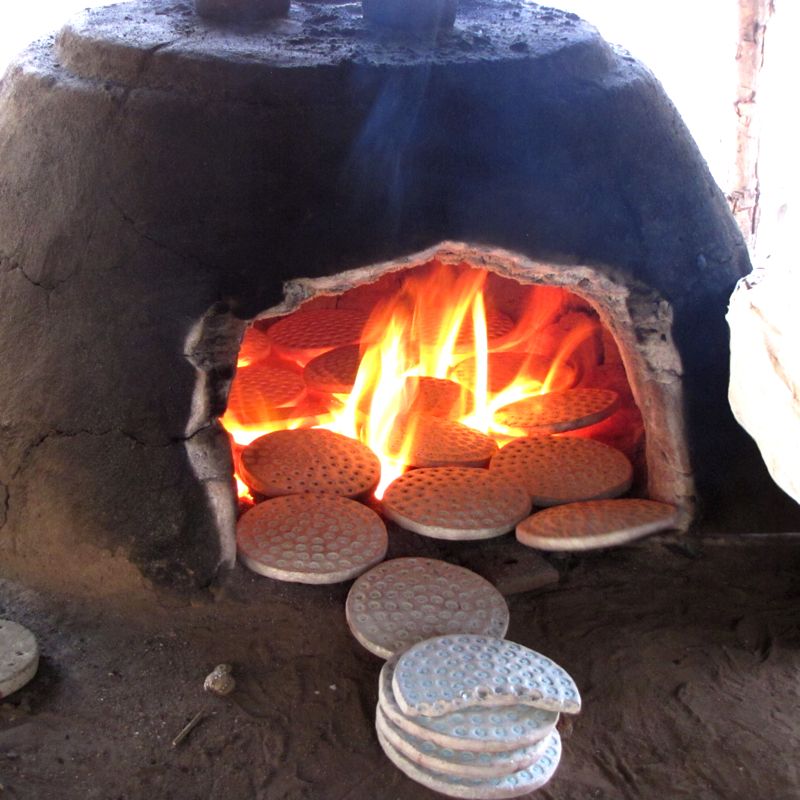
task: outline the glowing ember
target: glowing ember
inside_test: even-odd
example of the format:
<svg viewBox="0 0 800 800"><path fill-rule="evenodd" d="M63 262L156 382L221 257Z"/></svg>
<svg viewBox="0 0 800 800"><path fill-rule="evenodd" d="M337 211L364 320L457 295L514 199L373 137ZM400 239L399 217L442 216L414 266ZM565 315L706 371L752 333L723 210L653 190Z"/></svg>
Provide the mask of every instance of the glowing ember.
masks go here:
<svg viewBox="0 0 800 800"><path fill-rule="evenodd" d="M282 394L262 392L263 402L254 419L252 398L246 410L237 406L238 382L257 383L254 372L298 369L296 353L292 363L281 361L274 348L269 359L241 365L222 422L240 448L271 430L322 427L362 441L379 457L382 467L381 482L375 494L379 499L390 482L406 471L417 428L435 413L487 435L500 445L525 433L505 427L497 419L501 407L544 393L574 385L580 372L571 359L598 330L597 323L589 319L565 332L552 331L561 309L560 292L540 293L528 290L530 300L515 322L493 306L485 270L432 263L407 274L399 290L376 303L361 335L360 360L350 392L343 395L323 392L311 382L302 397L282 406L269 406L269 398ZM431 392L437 399L446 395L446 403L430 402ZM263 340L259 336L257 349L263 352ZM246 486L237 478L241 495ZM313 355L321 352L317 341ZM336 340L327 350L342 344Z"/></svg>

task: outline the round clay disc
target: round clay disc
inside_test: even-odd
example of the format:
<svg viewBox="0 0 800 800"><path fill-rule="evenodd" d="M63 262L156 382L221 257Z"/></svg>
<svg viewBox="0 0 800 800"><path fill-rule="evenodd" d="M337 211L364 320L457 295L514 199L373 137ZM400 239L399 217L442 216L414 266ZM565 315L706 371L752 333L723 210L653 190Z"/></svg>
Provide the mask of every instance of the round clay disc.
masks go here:
<svg viewBox="0 0 800 800"><path fill-rule="evenodd" d="M459 409L462 395L465 391L459 384L448 379L423 376L415 379L416 384L414 396L411 405L411 412L425 416L448 418L462 410L466 412L472 408L474 398L471 393L467 391L464 400L464 409Z"/></svg>
<svg viewBox="0 0 800 800"><path fill-rule="evenodd" d="M310 389L320 392L347 394L351 392L356 378L361 360L360 345L348 345L330 350L316 357L307 364L304 370L304 378L307 385Z"/></svg>
<svg viewBox="0 0 800 800"><path fill-rule="evenodd" d="M515 325L511 318L500 312L488 312L486 316L487 330L487 340L490 344L502 338L512 331ZM427 317L415 324L414 333L424 346L439 345L442 322L441 318ZM455 340L453 351L457 354L473 353L475 349L472 320L469 314L464 319Z"/></svg>
<svg viewBox="0 0 800 800"><path fill-rule="evenodd" d="M329 396L322 399L305 395L298 404L280 408L270 409L268 418L261 417L254 425L257 429L259 423L267 422L272 427L289 427L308 428L332 421L335 412L343 406L334 398Z"/></svg>
<svg viewBox="0 0 800 800"><path fill-rule="evenodd" d="M548 735L546 747L539 759L530 766L503 777L482 779L447 775L416 764L399 752L386 737L381 727L376 723L376 730L379 742L388 758L408 777L427 788L446 796L471 800L492 800L496 798L510 798L526 795L544 785L551 779L557 768L561 757L561 742L558 732L554 731Z"/></svg>
<svg viewBox="0 0 800 800"><path fill-rule="evenodd" d="M384 562L362 575L353 585L346 600L346 618L353 636L366 648L382 658L387 658L422 640L443 634L466 632L502 637L508 629L509 613L505 599L493 585L472 571L440 560L421 558L399 558Z"/></svg>
<svg viewBox="0 0 800 800"><path fill-rule="evenodd" d="M240 518L237 527L237 548L239 557L251 570L278 580L314 584L336 583L353 578L384 558L388 543L386 529L378 514L354 500L328 495L299 494L268 500L253 507Z"/></svg>
<svg viewBox="0 0 800 800"><path fill-rule="evenodd" d="M254 326L250 326L246 330L241 341L236 365L240 368L251 365L263 360L269 356L271 349L271 345L268 333Z"/></svg>
<svg viewBox="0 0 800 800"><path fill-rule="evenodd" d="M408 530L434 538L454 540L470 540L491 538L507 532L528 515L531 503L527 492L521 487L483 469L441 467L411 470L391 483L385 493L382 503L384 515Z"/></svg>
<svg viewBox="0 0 800 800"><path fill-rule="evenodd" d="M509 427L536 431L542 433L555 433L585 427L596 423L608 417L617 409L619 402L618 394L611 390L603 389L581 388L552 392L523 399L499 409L495 415L495 420Z"/></svg>
<svg viewBox="0 0 800 800"><path fill-rule="evenodd" d="M625 493L630 488L633 470L630 462L622 452L602 443L588 439L533 436L512 441L500 449L489 464L491 471L523 486L528 490L534 506L544 507L591 499L613 498Z"/></svg>
<svg viewBox="0 0 800 800"><path fill-rule="evenodd" d="M465 751L490 752L502 752L528 746L541 740L554 729L559 717L559 713L524 705L514 705L497 708L474 707L436 717L424 716L406 717L395 700L392 685L394 672L399 656L394 656L385 663L379 678L379 704L385 715L400 728L408 733L444 747Z"/></svg>
<svg viewBox="0 0 800 800"><path fill-rule="evenodd" d="M296 312L280 320L269 329L269 336L276 351L299 362L304 364L323 352L346 345L358 344L361 340L362 332L368 317L366 312L355 309L317 309Z"/></svg>
<svg viewBox="0 0 800 800"><path fill-rule="evenodd" d="M380 478L380 462L370 449L358 441L324 429L278 430L258 438L245 448L241 456L242 478L249 487L267 497L294 494L305 492L334 494L349 497L356 497L374 490Z"/></svg>
<svg viewBox="0 0 800 800"><path fill-rule="evenodd" d="M255 425L269 418L271 410L284 406L295 404L301 399L305 391L305 382L300 374L284 367L262 362L247 367L239 368L232 383L228 401L229 408L240 422L250 425Z"/></svg>
<svg viewBox="0 0 800 800"><path fill-rule="evenodd" d="M392 722L383 711L379 703L376 712L377 722L387 740L403 755L414 763L437 772L460 777L484 779L502 777L525 768L537 761L547 747L548 738L514 750L493 752L466 751L443 747L433 742L409 733Z"/></svg>
<svg viewBox="0 0 800 800"><path fill-rule="evenodd" d="M544 383L550 371L553 360L540 355L511 351L488 353L487 362L488 379L487 384L488 391L495 395L510 385L519 377ZM451 377L462 385L472 388L476 380L477 362L473 356L458 363L451 372ZM552 389L566 389L573 385L577 378L577 371L571 364L565 362L559 365L552 381Z"/></svg>
<svg viewBox="0 0 800 800"><path fill-rule="evenodd" d="M451 380L425 376L407 378L403 390L405 395L401 402L404 407L403 420L421 416L447 418L451 419L470 412L474 406L474 396L470 391ZM359 400L359 410L364 414L369 414L372 400L372 395L366 395ZM398 426L397 436L406 429L402 426Z"/></svg>
<svg viewBox="0 0 800 800"><path fill-rule="evenodd" d="M400 656L393 677L392 686L395 699L406 716L439 716L473 706L492 707L525 704L556 712L579 713L581 702L577 686L565 670L545 656L516 643L493 637L465 634L432 638L411 647Z"/></svg>
<svg viewBox="0 0 800 800"><path fill-rule="evenodd" d="M395 453L405 453L405 461L409 466L422 467L458 466L463 467L486 467L499 447L494 440L482 433L455 421L428 416L421 416L412 415L395 427L389 438L389 451ZM410 436L410 446L406 452L407 440Z"/></svg>
<svg viewBox="0 0 800 800"><path fill-rule="evenodd" d="M516 537L519 542L537 549L557 551L596 549L626 543L655 532L669 529L675 525L677 510L670 504L644 499L616 499L612 500L595 500L554 507L536 513L524 520L517 526Z"/></svg>
<svg viewBox="0 0 800 800"><path fill-rule="evenodd" d="M39 658L39 651L37 642L32 632L23 626L8 620L0 619L0 700L26 685L34 676L38 668Z"/></svg>

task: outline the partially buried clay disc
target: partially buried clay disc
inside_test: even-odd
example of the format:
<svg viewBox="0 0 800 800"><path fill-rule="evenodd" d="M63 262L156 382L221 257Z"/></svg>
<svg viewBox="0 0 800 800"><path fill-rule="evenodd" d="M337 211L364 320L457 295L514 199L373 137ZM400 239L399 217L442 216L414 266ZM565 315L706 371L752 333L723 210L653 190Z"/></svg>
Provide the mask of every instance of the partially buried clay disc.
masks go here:
<svg viewBox="0 0 800 800"><path fill-rule="evenodd" d="M547 738L514 750L491 752L466 751L441 746L427 739L409 733L393 722L383 711L380 703L376 710L376 721L388 741L403 755L417 765L442 773L459 777L485 779L502 777L530 766L542 755L548 744Z"/></svg>
<svg viewBox="0 0 800 800"><path fill-rule="evenodd" d="M238 368L232 385L228 401L229 408L239 421L248 425L255 425L269 418L271 410L296 403L302 397L305 390L305 384L300 374L282 366L261 362L250 366Z"/></svg>
<svg viewBox="0 0 800 800"><path fill-rule="evenodd" d="M376 724L376 730L379 742L387 757L408 777L426 787L446 796L471 800L491 800L495 798L511 798L526 795L544 785L551 779L557 768L561 757L561 742L557 730L549 734L545 749L534 764L526 768L502 777L481 779L446 775L415 763L398 751L387 738L381 727Z"/></svg>
<svg viewBox="0 0 800 800"><path fill-rule="evenodd" d="M283 581L317 584L337 583L355 577L385 557L388 541L385 526L377 514L362 504L345 498L326 495L302 494L276 498L256 505L241 517L237 526L237 548L240 559L253 571Z"/></svg>
<svg viewBox="0 0 800 800"><path fill-rule="evenodd" d="M337 347L359 343L368 317L366 312L355 309L317 309L304 312L300 311L283 318L269 329L269 336L276 351L301 363L306 363L323 352Z"/></svg>
<svg viewBox="0 0 800 800"><path fill-rule="evenodd" d="M521 487L484 469L445 467L411 470L391 483L385 493L382 503L384 515L408 530L434 538L453 540L470 540L491 538L507 532L528 515L531 505L527 492Z"/></svg>
<svg viewBox="0 0 800 800"><path fill-rule="evenodd" d="M675 525L677 510L669 504L643 499L617 499L588 501L549 508L534 514L517 525L516 536L520 543L539 549L556 551L575 550L587 550L622 544L658 531L669 529Z"/></svg>
<svg viewBox="0 0 800 800"><path fill-rule="evenodd" d="M380 462L370 449L358 441L324 429L298 429L272 432L256 439L243 450L241 457L242 478L249 487L264 496L271 497L305 492L334 494L354 498L375 489L380 476Z"/></svg>
<svg viewBox="0 0 800 800"><path fill-rule="evenodd" d="M552 392L527 398L503 407L496 412L494 420L509 427L546 433L555 433L585 427L596 423L608 417L617 409L619 400L617 393L606 389L579 388Z"/></svg>
<svg viewBox="0 0 800 800"><path fill-rule="evenodd" d="M502 637L508 628L509 612L505 599L492 584L470 570L435 559L419 558L397 558L380 564L363 575L353 585L346 600L346 618L353 636L366 648L382 658L387 658L424 639L448 633L470 632Z"/></svg>
<svg viewBox="0 0 800 800"><path fill-rule="evenodd" d="M553 363L552 359L539 355L513 351L489 353L487 359L487 388L492 393L498 393L510 385L518 378L544 383L550 374ZM457 364L450 373L452 378L467 387L474 387L479 364L475 357L470 357ZM573 385L577 377L577 370L570 364L564 361L552 370L551 389L566 389Z"/></svg>
<svg viewBox="0 0 800 800"><path fill-rule="evenodd" d="M6 697L24 686L33 678L37 671L39 660L39 648L33 633L23 626L15 622L0 618L0 699Z"/></svg>
<svg viewBox="0 0 800 800"><path fill-rule="evenodd" d="M498 448L494 440L480 432L454 421L431 416L413 415L396 425L390 436L390 452L404 454L406 465L418 467L458 466L465 467L486 467Z"/></svg>
<svg viewBox="0 0 800 800"><path fill-rule="evenodd" d="M394 696L392 685L395 667L400 656L393 656L384 665L379 676L379 704L387 718L408 733L442 746L459 750L486 753L507 751L527 746L540 741L554 729L559 717L559 713L524 705L513 705L496 708L475 706L436 717L421 715L410 717L403 714Z"/></svg>
<svg viewBox="0 0 800 800"><path fill-rule="evenodd" d="M304 379L309 388L315 391L322 392L347 394L352 390L358 371L361 360L360 345L348 345L330 350L316 357L307 364L304 370Z"/></svg>
<svg viewBox="0 0 800 800"><path fill-rule="evenodd" d="M588 439L568 438L548 436L534 436L527 438L514 440L503 447L492 459L489 469L494 473L515 481L527 489L535 506L543 507L585 500L618 497L630 488L632 477L632 465L623 453L607 445Z"/></svg>
<svg viewBox="0 0 800 800"><path fill-rule="evenodd" d="M475 635L463 634L432 638L411 647L400 656L393 677L392 686L395 698L403 713L409 716L439 716L474 706L494 708L522 704L557 712L579 713L581 705L580 694L573 680L564 669L547 657L524 646L504 639Z"/></svg>

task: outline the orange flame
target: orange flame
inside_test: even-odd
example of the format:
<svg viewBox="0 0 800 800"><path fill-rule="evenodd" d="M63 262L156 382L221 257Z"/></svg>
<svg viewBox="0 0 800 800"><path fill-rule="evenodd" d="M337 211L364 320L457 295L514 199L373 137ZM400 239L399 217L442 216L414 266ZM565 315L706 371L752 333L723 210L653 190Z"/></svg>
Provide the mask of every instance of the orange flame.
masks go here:
<svg viewBox="0 0 800 800"><path fill-rule="evenodd" d="M399 291L376 304L363 331L360 362L350 394L325 397L323 402L305 397L292 408L264 409L263 419L243 421L230 406L220 420L239 447L273 430L320 426L366 443L382 461L382 477L375 496L382 497L385 487L406 470L419 416L415 410L423 378L449 379L456 398L446 416L493 437L501 445L525 432L508 429L494 420L496 411L509 403L573 384L577 373L569 359L597 327L590 321L561 336L560 344L551 344L553 322L562 311L564 291L550 287L528 289L531 299L516 324L500 336L492 338L492 325L504 316L494 309L486 291L487 271L462 265L457 267L433 262L406 276ZM511 355L512 368L507 380L498 381L491 373L493 353Z"/></svg>

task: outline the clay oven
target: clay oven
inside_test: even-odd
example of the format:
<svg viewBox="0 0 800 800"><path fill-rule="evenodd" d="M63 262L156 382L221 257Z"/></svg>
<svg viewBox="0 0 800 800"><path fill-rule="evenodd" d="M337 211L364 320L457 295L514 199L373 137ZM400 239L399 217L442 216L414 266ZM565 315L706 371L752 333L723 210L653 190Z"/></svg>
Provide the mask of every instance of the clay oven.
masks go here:
<svg viewBox="0 0 800 800"><path fill-rule="evenodd" d="M364 23L359 6L293 3L288 17L241 30L199 19L190 4L168 0L142 0L83 13L51 40L36 43L9 69L0 92L0 286L4 311L0 329L0 543L10 569L31 576L42 559L56 559L68 575L110 551L156 581L203 586L234 559L235 498L229 442L218 421L225 408L242 332L258 315L285 314L315 294L330 297L432 259L467 264L525 284L561 286L588 302L616 341L645 430L645 478L649 495L678 505L685 528L695 516L698 498L713 515L735 484L717 465L735 463L746 444L726 408L727 346L724 312L732 286L749 268L746 250L720 193L679 117L651 72L573 15L520 2L462 2L455 28L435 38L380 30Z"/></svg>

